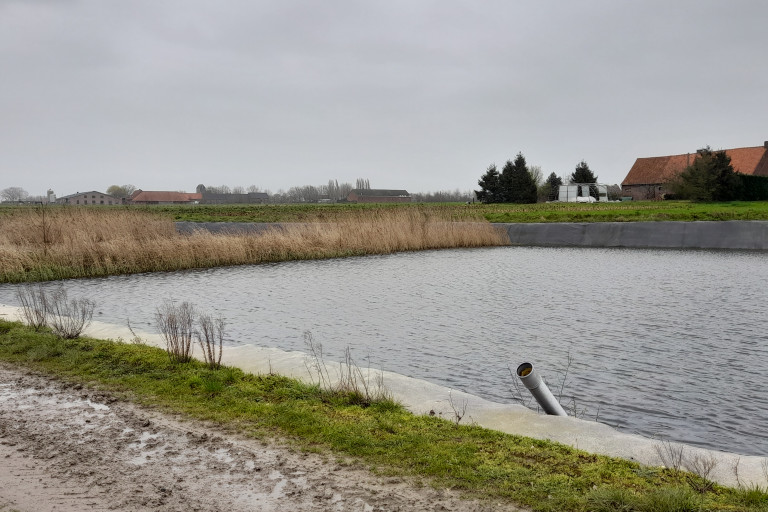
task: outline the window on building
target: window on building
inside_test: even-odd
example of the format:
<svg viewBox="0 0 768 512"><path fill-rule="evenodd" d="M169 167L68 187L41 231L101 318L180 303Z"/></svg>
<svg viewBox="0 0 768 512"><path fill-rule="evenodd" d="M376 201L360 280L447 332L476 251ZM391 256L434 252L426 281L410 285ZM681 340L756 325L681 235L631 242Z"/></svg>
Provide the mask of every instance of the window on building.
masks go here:
<svg viewBox="0 0 768 512"><path fill-rule="evenodd" d="M79 198L76 202L76 204L80 205L78 204L80 204L80 201Z"/></svg>

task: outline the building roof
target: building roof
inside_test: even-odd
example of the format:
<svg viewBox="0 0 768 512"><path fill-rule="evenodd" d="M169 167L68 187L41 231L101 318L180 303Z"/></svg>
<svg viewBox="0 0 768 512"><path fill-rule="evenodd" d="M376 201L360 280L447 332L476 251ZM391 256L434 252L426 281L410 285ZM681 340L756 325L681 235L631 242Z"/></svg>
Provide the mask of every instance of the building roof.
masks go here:
<svg viewBox="0 0 768 512"><path fill-rule="evenodd" d="M115 196L102 192L96 191L87 191L85 192L77 192L77 193L64 196L57 196L57 200L67 199L74 198L86 195L97 195L114 199L120 199Z"/></svg>
<svg viewBox="0 0 768 512"><path fill-rule="evenodd" d="M377 189L354 189L349 193L354 193L361 197L408 197L411 195L405 190Z"/></svg>
<svg viewBox="0 0 768 512"><path fill-rule="evenodd" d="M667 182L677 174L683 171L699 157L697 152L687 154L642 158L637 159L622 183L623 186L630 185L638 185L659 184ZM768 142L763 146L739 148L724 150L731 159L731 164L736 172L749 175L768 176Z"/></svg>
<svg viewBox="0 0 768 512"><path fill-rule="evenodd" d="M190 202L202 199L202 195L198 193L193 193L166 191L150 191L136 190L130 198L132 202L156 202L160 203L177 202Z"/></svg>

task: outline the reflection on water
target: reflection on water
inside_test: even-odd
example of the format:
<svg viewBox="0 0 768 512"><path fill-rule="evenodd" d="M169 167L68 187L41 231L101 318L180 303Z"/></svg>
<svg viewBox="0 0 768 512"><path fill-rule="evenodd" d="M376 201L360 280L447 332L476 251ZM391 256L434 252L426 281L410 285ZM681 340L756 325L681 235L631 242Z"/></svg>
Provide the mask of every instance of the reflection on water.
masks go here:
<svg viewBox="0 0 768 512"><path fill-rule="evenodd" d="M515 393L509 370L524 360L534 362L556 394L570 354L571 361L564 390L566 409L574 402L579 411L627 431L747 454L768 455L768 336L764 327L768 266L762 253L508 247L504 248L426 252L322 261L299 262L70 281L65 284L71 296L86 295L97 301L97 319L151 330L155 308L166 298L190 301L208 311L218 311L227 319L229 340L303 351L303 332L310 329L315 340L322 342L329 359L340 359L349 345L357 361L504 402L514 401ZM14 285L0 286L0 303L16 304Z"/></svg>

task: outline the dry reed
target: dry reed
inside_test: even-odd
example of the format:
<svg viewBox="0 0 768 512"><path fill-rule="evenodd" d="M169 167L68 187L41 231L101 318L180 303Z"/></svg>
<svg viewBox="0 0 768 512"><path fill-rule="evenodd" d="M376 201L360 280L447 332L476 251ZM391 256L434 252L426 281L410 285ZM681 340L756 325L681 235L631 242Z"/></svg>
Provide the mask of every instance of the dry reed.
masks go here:
<svg viewBox="0 0 768 512"><path fill-rule="evenodd" d="M19 282L171 270L305 259L317 259L370 254L383 254L402 251L508 245L507 234L481 219L456 222L418 208L370 210L361 211L357 217L330 223L287 224L260 234L213 234L202 229L187 235L176 233L173 221L147 212L128 209L74 208L46 208L20 210L3 218L0 227L0 282Z"/></svg>

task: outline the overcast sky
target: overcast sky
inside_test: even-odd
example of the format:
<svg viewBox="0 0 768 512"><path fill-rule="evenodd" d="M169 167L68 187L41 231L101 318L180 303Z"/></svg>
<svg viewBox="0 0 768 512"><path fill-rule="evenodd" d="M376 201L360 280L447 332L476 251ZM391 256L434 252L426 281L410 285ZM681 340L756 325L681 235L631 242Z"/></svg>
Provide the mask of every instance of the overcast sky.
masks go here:
<svg viewBox="0 0 768 512"><path fill-rule="evenodd" d="M490 163L500 166L520 152L545 174L568 175L583 158L603 183L620 183L637 157L684 153L710 144L713 149L762 145L768 138L768 2L762 0L417 1L99 0L0 0L0 189L19 185L35 196L51 188L60 195L130 183L144 190L194 190L197 184L257 186L271 190L368 178L372 188L393 188L419 192L473 188Z"/></svg>

